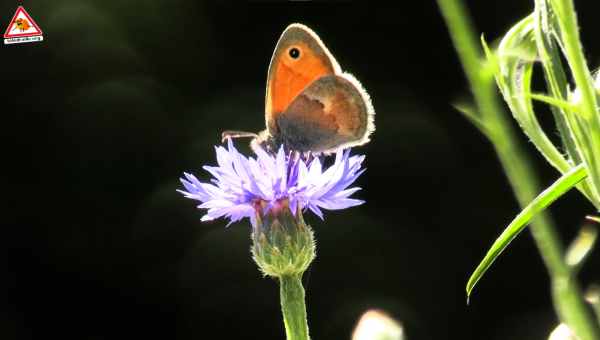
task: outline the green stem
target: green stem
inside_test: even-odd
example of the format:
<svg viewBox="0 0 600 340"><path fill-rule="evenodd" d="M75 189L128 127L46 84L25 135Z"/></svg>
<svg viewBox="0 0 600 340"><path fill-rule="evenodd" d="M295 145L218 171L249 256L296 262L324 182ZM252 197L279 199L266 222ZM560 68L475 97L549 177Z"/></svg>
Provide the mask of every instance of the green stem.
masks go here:
<svg viewBox="0 0 600 340"><path fill-rule="evenodd" d="M482 68L478 44L467 12L460 0L438 0L438 4L445 19L452 39L469 82L484 123L491 130L490 137L521 207L525 208L541 190L528 159L521 148L511 125L503 111L495 86L492 72ZM598 339L591 315L587 309L579 287L572 272L563 259L564 249L554 225L546 215L541 213L531 224L531 231L542 258L551 276L555 306L562 320L583 340Z"/></svg>
<svg viewBox="0 0 600 340"><path fill-rule="evenodd" d="M283 314L287 337L288 340L308 340L308 330L304 288L303 288L300 275L291 274L289 275L283 275L279 276L280 284L280 295Z"/></svg>

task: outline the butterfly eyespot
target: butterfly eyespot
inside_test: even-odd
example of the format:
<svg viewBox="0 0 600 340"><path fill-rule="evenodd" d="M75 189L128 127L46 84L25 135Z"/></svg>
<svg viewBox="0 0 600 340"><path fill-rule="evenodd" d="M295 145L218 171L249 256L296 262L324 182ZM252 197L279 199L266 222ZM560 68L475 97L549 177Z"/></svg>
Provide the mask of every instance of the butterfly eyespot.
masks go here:
<svg viewBox="0 0 600 340"><path fill-rule="evenodd" d="M297 48L294 47L289 50L289 55L292 59L296 59L299 58L300 54L300 50Z"/></svg>
<svg viewBox="0 0 600 340"><path fill-rule="evenodd" d="M311 88L312 92L317 92L319 89L319 87L315 86Z"/></svg>

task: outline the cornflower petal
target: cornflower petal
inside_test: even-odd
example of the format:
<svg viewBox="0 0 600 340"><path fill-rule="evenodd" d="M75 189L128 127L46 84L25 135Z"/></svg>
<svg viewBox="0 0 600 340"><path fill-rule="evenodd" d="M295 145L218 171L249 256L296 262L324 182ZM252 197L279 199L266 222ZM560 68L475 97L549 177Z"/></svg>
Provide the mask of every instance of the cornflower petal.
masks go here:
<svg viewBox="0 0 600 340"><path fill-rule="evenodd" d="M362 188L356 188L348 189L337 193L331 198L340 199L345 199L351 195Z"/></svg>
<svg viewBox="0 0 600 340"><path fill-rule="evenodd" d="M305 188L308 182L309 178L309 173L307 168L304 162L299 160L297 163L298 163L298 173L297 177L298 179L297 183L298 188L302 189Z"/></svg>
<svg viewBox="0 0 600 340"><path fill-rule="evenodd" d="M225 148L221 147L216 147L217 155L217 160L219 167L216 169L219 169L222 173L227 175L231 177L235 177L235 171L232 165L232 162L230 158L230 154Z"/></svg>
<svg viewBox="0 0 600 340"><path fill-rule="evenodd" d="M250 182L250 178L249 178L247 170L242 160L242 157L233 146L231 139L231 138L228 139L229 143L229 150L235 171L242 183L245 182L247 183Z"/></svg>
<svg viewBox="0 0 600 340"><path fill-rule="evenodd" d="M361 188L348 188L365 170L360 170L364 156L350 156L350 151L338 150L334 164L323 171L323 157L315 157L309 153L307 159L297 159L285 154L283 145L273 157L261 149L255 150L257 158L246 158L236 150L231 139L228 139L228 150L222 147L215 147L218 166L203 166L214 177L209 184L201 182L193 175L184 172L186 179L180 179L187 191L179 190L185 197L203 202L197 208L209 210L200 220L206 221L222 217L230 218L230 223L249 217L254 227L257 222L256 213L261 211L265 216L272 208L276 209L274 204L280 200L289 199L290 207L298 206L304 210L310 209L323 220L322 209L337 210L361 204L365 201L348 198ZM290 209L293 215L297 209Z"/></svg>
<svg viewBox="0 0 600 340"><path fill-rule="evenodd" d="M317 179L322 173L322 166L319 158L314 158L314 160L310 163L309 168L309 177Z"/></svg>
<svg viewBox="0 0 600 340"><path fill-rule="evenodd" d="M277 181L278 189L277 191L279 195L283 194L286 190L287 182L287 173L286 160L285 153L283 145L279 149L276 160L277 170Z"/></svg>
<svg viewBox="0 0 600 340"><path fill-rule="evenodd" d="M329 210L339 210L347 208L352 206L356 206L361 204L365 202L361 200L349 199L345 199L343 200L335 201L331 200L323 201L318 201L315 204L323 208L327 208ZM326 206L322 205L321 204L326 204L324 205Z"/></svg>
<svg viewBox="0 0 600 340"><path fill-rule="evenodd" d="M265 167L265 174L266 176L271 178L275 177L277 173L277 169L275 164L273 161L272 157L265 152L265 151L261 149L254 150L257 154L259 162Z"/></svg>
<svg viewBox="0 0 600 340"><path fill-rule="evenodd" d="M324 220L323 215L321 211L315 204L316 203L311 202L307 202L307 207L312 211L319 217L322 219L320 220Z"/></svg>

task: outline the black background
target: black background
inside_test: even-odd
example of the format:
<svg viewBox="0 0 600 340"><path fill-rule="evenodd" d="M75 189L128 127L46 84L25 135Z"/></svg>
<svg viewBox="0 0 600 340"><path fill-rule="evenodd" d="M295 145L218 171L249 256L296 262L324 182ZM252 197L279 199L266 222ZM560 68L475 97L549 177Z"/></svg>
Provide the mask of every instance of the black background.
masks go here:
<svg viewBox="0 0 600 340"><path fill-rule="evenodd" d="M310 332L313 339L348 339L359 316L371 307L384 309L402 322L410 339L545 339L557 323L550 296L548 275L528 231L517 237L478 284L467 307L465 289L468 278L495 239L520 211L490 143L451 104L471 95L435 1L392 2L291 3L215 1L8 1L0 5L0 25L8 25L18 6L22 5L43 32L44 41L0 46L1 107L0 286L0 339L284 339L277 281L262 277L250 256L250 223L246 220L225 228L226 219L201 224L197 203L177 193L184 170L207 182L211 178L202 165L216 165L214 151L223 130L236 129L258 132L264 128L264 94L267 69L276 42L286 26L297 21L314 29L344 69L358 77L371 96L377 114L372 142L351 152L366 155L366 171L355 184L363 189L353 196L366 201L364 205L342 211L325 211L325 221L308 212L305 217L316 233L318 257L304 277ZM533 10L533 1L468 1L475 27L492 43ZM575 190L559 199L550 210L566 243L572 239L593 207ZM576 1L586 57L593 69L600 62L596 28L600 2ZM560 176L521 134L520 138L535 164L542 183L547 186ZM595 250L580 277L583 285L598 281L598 254ZM552 139L557 137L548 109L540 105L539 116ZM248 140L236 140L236 147L249 156ZM543 83L537 79L536 88L543 91Z"/></svg>

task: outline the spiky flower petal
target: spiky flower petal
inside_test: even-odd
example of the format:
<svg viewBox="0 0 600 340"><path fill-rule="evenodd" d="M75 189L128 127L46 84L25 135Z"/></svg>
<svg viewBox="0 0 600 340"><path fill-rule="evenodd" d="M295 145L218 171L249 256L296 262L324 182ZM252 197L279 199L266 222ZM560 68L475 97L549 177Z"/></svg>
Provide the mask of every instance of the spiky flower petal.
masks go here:
<svg viewBox="0 0 600 340"><path fill-rule="evenodd" d="M205 221L224 216L230 218L230 223L246 217L250 218L255 228L257 221L256 212L267 213L272 205L284 199L288 199L292 214L296 214L296 206L304 210L309 209L323 219L321 208L331 210L343 209L364 203L364 201L349 198L358 188L347 189L365 169L360 170L364 156L349 156L350 150L337 152L334 165L324 171L320 158L295 159L285 155L283 145L279 150L275 158L260 149L256 150L257 158L246 158L236 150L231 139L228 139L228 150L222 147L216 147L218 167L204 166L214 177L212 184L199 182L195 176L185 173L187 180L180 179L187 191L177 190L189 198L201 201L200 209L208 209L207 214L200 220Z"/></svg>

